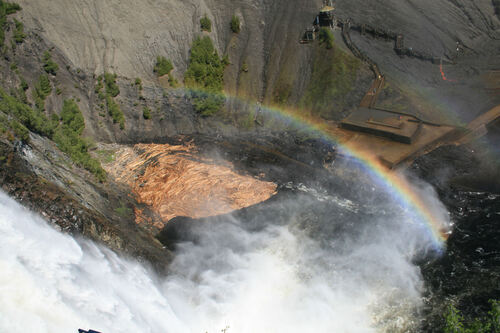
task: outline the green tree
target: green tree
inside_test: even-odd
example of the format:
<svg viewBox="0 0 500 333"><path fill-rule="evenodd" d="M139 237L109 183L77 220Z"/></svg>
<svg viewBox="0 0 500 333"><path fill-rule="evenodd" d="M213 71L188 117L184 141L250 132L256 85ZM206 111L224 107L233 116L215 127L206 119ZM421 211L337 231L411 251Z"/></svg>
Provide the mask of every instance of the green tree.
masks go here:
<svg viewBox="0 0 500 333"><path fill-rule="evenodd" d="M125 127L125 120L124 115L119 106L114 100L111 96L107 96L106 100L107 102L108 111L109 115L112 117L114 123L118 123L120 125L120 129L124 129Z"/></svg>
<svg viewBox="0 0 500 333"><path fill-rule="evenodd" d="M224 98L222 94L224 70L226 66L224 62L219 56L213 45L211 39L207 36L196 38L193 43L190 55L189 64L184 76L185 84L190 90L191 97L193 98L193 104L196 110L201 114L205 116L211 115L217 112L221 108L224 103Z"/></svg>
<svg viewBox="0 0 500 333"><path fill-rule="evenodd" d="M188 87L200 89L213 92L221 92L223 87L223 76L225 67L213 45L211 39L207 36L196 38L193 43L190 55L189 64L185 76L185 82Z"/></svg>
<svg viewBox="0 0 500 333"><path fill-rule="evenodd" d="M51 138L54 128L53 123L48 120L41 110L34 110L24 103L15 97L8 94L1 89L0 90L0 111L13 117L29 130L44 136Z"/></svg>
<svg viewBox="0 0 500 333"><path fill-rule="evenodd" d="M53 75L56 75L59 68L59 66L52 60L52 56L49 51L45 51L43 55L43 67L46 73Z"/></svg>
<svg viewBox="0 0 500 333"><path fill-rule="evenodd" d="M34 99L36 109L43 112L45 109L45 102L46 98L50 95L52 91L52 87L49 79L47 75L43 74L39 77L39 79L37 83L36 83L32 93L33 101Z"/></svg>
<svg viewBox="0 0 500 333"><path fill-rule="evenodd" d="M26 36L24 32L24 27L23 23L15 19L14 18L15 25L15 29L13 35L14 41L18 44L24 43L23 42Z"/></svg>
<svg viewBox="0 0 500 333"><path fill-rule="evenodd" d="M140 78L136 78L134 84L134 85L138 87L139 91L142 91L143 90L142 81Z"/></svg>
<svg viewBox="0 0 500 333"><path fill-rule="evenodd" d="M4 44L5 40L5 31L7 24L7 16L13 14L18 11L22 9L21 8L18 4L14 3L10 3L0 0L0 46L1 48Z"/></svg>
<svg viewBox="0 0 500 333"><path fill-rule="evenodd" d="M157 59L154 69L154 71L158 77L165 75L170 73L170 72L173 68L171 61L162 56L158 56Z"/></svg>
<svg viewBox="0 0 500 333"><path fill-rule="evenodd" d="M40 93L40 94L42 97L44 99L51 94L52 90L52 87L49 79L47 75L41 75L38 82L37 89L39 89Z"/></svg>
<svg viewBox="0 0 500 333"><path fill-rule="evenodd" d="M106 174L97 160L91 157L88 151L90 146L89 141L81 137L81 135L85 127L84 119L78 106L74 100L65 100L59 118L55 113L50 120L39 110L33 109L13 96L8 95L0 88L0 112L11 116L13 118L9 122L3 121L1 125L7 125L18 138L25 142L29 142L29 130L46 137L54 141L62 152L66 153L72 160L76 164L88 170L95 175L99 181L106 181Z"/></svg>
<svg viewBox="0 0 500 333"><path fill-rule="evenodd" d="M120 94L120 90L116 82L117 75L115 74L109 73L105 73L104 76L104 80L106 88L106 92L109 96L114 97L118 96Z"/></svg>
<svg viewBox="0 0 500 333"><path fill-rule="evenodd" d="M150 119L151 119L151 111L148 107L144 107L143 110L143 118L147 120Z"/></svg>
<svg viewBox="0 0 500 333"><path fill-rule="evenodd" d="M204 31L211 32L211 28L212 24L210 19L205 15L205 16L200 19L200 26L202 31Z"/></svg>
<svg viewBox="0 0 500 333"><path fill-rule="evenodd" d="M70 128L79 135L81 135L85 127L84 119L80 110L76 102L72 99L68 99L63 102L63 107L60 116L62 123Z"/></svg>
<svg viewBox="0 0 500 333"><path fill-rule="evenodd" d="M11 129L13 130L15 135L22 141L26 143L30 142L29 141L29 130L23 125L16 120L12 120L9 124Z"/></svg>
<svg viewBox="0 0 500 333"><path fill-rule="evenodd" d="M240 20L238 16L234 15L233 15L230 23L230 27L233 33L239 33L241 28L240 25Z"/></svg>

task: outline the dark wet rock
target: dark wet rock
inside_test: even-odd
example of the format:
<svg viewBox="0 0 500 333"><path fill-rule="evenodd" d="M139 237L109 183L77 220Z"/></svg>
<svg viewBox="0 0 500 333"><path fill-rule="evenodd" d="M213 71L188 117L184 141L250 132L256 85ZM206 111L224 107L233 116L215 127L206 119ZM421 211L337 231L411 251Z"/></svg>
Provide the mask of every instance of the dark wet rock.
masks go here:
<svg viewBox="0 0 500 333"><path fill-rule="evenodd" d="M146 231L136 225L132 216L128 217L116 217L111 204L106 211L102 212L83 199L84 192L80 193L79 200L75 199L66 188L62 188L41 175L34 172L26 161L20 158L13 145L7 142L0 141L0 156L6 157L0 160L0 182L2 190L28 208L44 217L49 223L63 232L76 236L85 236L118 252L132 256L147 263L152 263L159 271L163 271L170 259L170 253Z"/></svg>
<svg viewBox="0 0 500 333"><path fill-rule="evenodd" d="M426 318L423 324L423 332L441 332L444 323L443 314L449 304L455 305L467 319L485 316L490 308L489 299L500 299L500 192L499 161L495 152L491 149L496 133L491 133L486 138L467 146L445 146L416 160L411 169L435 186L441 199L448 209L454 225L452 233L447 242L446 250L441 258L421 263L422 273L427 285L426 305L425 312Z"/></svg>

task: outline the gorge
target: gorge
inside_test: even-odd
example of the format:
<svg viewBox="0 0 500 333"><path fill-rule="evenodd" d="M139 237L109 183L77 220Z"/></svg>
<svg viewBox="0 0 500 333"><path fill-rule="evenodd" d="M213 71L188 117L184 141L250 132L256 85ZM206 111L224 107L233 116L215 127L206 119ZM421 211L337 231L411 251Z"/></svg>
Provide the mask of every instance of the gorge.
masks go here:
<svg viewBox="0 0 500 333"><path fill-rule="evenodd" d="M102 332L444 332L450 309L458 308L466 325L489 316L490 301L500 300L500 164L498 116L487 116L500 105L500 15L495 0L424 0L334 1L335 22L349 22L352 32L347 39L338 25L313 28L322 37L301 45L299 40L324 4L320 1L122 0L69 2L65 0L18 0L18 5L1 0L0 97L0 332L67 332L92 329ZM368 125L393 130L408 127L441 133L416 151L404 150L412 145L341 127L341 123L368 100ZM400 52L387 35L387 31L405 37ZM392 160L381 158L403 149L406 156ZM387 121L374 117L376 110L391 113ZM379 70L374 82L373 62Z"/></svg>

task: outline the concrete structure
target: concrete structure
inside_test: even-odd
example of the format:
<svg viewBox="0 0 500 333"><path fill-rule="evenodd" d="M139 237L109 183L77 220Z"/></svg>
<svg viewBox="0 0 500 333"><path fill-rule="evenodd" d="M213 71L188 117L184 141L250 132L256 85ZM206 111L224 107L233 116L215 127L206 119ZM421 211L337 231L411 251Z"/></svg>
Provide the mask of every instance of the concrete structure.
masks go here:
<svg viewBox="0 0 500 333"><path fill-rule="evenodd" d="M354 131L358 131L390 139L394 141L409 144L413 143L413 142L420 132L422 128L422 122L416 118L408 115L403 115L387 111L375 109L371 109L363 107L359 107L340 123L343 128Z"/></svg>

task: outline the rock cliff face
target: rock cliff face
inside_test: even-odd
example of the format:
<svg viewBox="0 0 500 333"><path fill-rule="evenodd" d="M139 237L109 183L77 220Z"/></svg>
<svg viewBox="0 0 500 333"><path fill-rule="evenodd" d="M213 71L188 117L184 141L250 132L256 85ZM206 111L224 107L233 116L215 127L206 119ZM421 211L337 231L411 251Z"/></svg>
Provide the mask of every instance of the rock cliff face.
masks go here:
<svg viewBox="0 0 500 333"><path fill-rule="evenodd" d="M405 46L424 52L438 58L442 58L442 65L395 55L392 44L380 39L352 34L354 42L378 64L386 75L390 87L399 87L412 101L412 105L405 110L419 113L426 118L448 122L461 122L468 121L500 102L499 95L485 89L485 78L491 70L498 70L500 66L500 57L496 56L500 49L500 19L495 15L493 2L489 0L470 1L466 0L408 0L402 1L390 0L364 2L361 7L358 1L338 1L338 14L342 17L351 17L358 22L364 23L403 34L405 38Z"/></svg>
<svg viewBox="0 0 500 333"><path fill-rule="evenodd" d="M29 26L60 49L74 66L90 74L100 74L105 71L115 72L119 75L131 78L139 77L154 80L153 67L157 55L163 55L172 60L176 75L181 77L186 68L191 43L200 30L199 20L204 14L211 19L213 29L210 35L221 54L228 53L232 64L226 76L229 91L236 92L241 84L245 91L254 97L262 97L269 82L273 82L282 65L292 73L309 67L307 61L310 50L297 44L301 30L311 23L321 1L228 1L200 0L178 1L174 0L122 1L114 0L105 2L92 0L69 2L63 0L47 1L35 1L25 0L19 2L23 8L22 16ZM231 32L228 24L234 14L241 18L242 30L237 36ZM243 80L238 80L240 69L244 61L249 69Z"/></svg>
<svg viewBox="0 0 500 333"><path fill-rule="evenodd" d="M189 51L193 38L200 32L199 19L206 14L213 22L211 36L221 54L228 54L231 62L225 76L226 92L263 101L273 102L278 89L287 89L289 104L297 103L306 89L311 76L314 48L296 43L301 31L311 23L322 1L284 0L273 1L267 0L240 1L218 0L151 0L139 2L130 0L104 2L95 0L68 2L63 0L43 1L20 0L24 9L21 14L27 25L56 46L74 66L89 74L100 74L107 70L129 78L140 77L155 82L152 71L156 55L164 55L173 61L175 74L180 78L187 65ZM354 36L361 49L376 61L388 76L393 88L401 89L413 98L414 105L409 111L422 112L437 105L451 109L448 113L459 119L468 119L491 106L484 101L492 98L476 88L483 86L482 75L500 66L499 53L500 23L492 1L448 0L403 1L389 0L365 2L335 0L336 15L404 34L406 46L443 58L448 76L458 81L458 85L442 80L439 66L418 60L396 57L389 42ZM241 17L242 29L240 34L233 34L228 27L232 14ZM447 66L454 60L459 66ZM241 70L244 62L249 72ZM358 86L362 92L367 88Z"/></svg>

